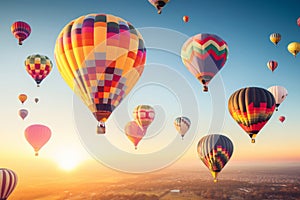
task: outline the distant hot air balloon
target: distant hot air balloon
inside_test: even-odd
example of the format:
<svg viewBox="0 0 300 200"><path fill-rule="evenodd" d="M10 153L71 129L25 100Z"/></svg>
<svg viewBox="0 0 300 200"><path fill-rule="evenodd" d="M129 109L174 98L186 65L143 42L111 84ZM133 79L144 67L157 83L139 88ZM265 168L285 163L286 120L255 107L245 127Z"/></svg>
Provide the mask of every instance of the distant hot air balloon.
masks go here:
<svg viewBox="0 0 300 200"><path fill-rule="evenodd" d="M292 42L290 43L289 43L287 48L290 53L295 57L296 57L300 50L300 43L298 42Z"/></svg>
<svg viewBox="0 0 300 200"><path fill-rule="evenodd" d="M28 114L28 110L26 109L20 109L19 112L18 112L20 117L24 120L26 118Z"/></svg>
<svg viewBox="0 0 300 200"><path fill-rule="evenodd" d="M300 28L300 16L297 20L297 24Z"/></svg>
<svg viewBox="0 0 300 200"><path fill-rule="evenodd" d="M283 123L285 120L286 119L285 116L280 116L279 119L279 121Z"/></svg>
<svg viewBox="0 0 300 200"><path fill-rule="evenodd" d="M18 39L19 43L19 45L22 45L22 42L27 38L28 38L31 32L31 27L26 22L18 21L16 22L14 22L11 27L11 32L13 33L14 37Z"/></svg>
<svg viewBox="0 0 300 200"><path fill-rule="evenodd" d="M238 90L231 95L228 102L228 108L230 113L232 117L243 129L247 133L248 133L251 139L252 143L255 143L255 137L259 132L265 125L271 117L275 109L275 100L272 94L267 90L262 88L254 87L243 88Z"/></svg>
<svg viewBox="0 0 300 200"><path fill-rule="evenodd" d="M35 103L38 103L39 99L40 98L36 98L34 99Z"/></svg>
<svg viewBox="0 0 300 200"><path fill-rule="evenodd" d="M160 14L161 14L163 7L171 0L147 0L157 9L157 13Z"/></svg>
<svg viewBox="0 0 300 200"><path fill-rule="evenodd" d="M280 86L273 86L269 88L268 87L268 91L270 91L273 95L275 99L276 105L276 111L278 111L278 109L279 105L283 102L288 95L288 91L284 87Z"/></svg>
<svg viewBox="0 0 300 200"><path fill-rule="evenodd" d="M180 134L182 138L182 140L184 136L190 127L191 123L190 119L186 117L177 117L174 122L174 125L179 134Z"/></svg>
<svg viewBox="0 0 300 200"><path fill-rule="evenodd" d="M118 17L107 14L90 14L78 18L72 21L63 28L57 39L55 47L55 58L58 69L61 75L69 86L82 100L94 115L98 122L97 133L105 133L105 123L111 114L131 90L142 74L146 58L146 50L142 36L130 23Z"/></svg>
<svg viewBox="0 0 300 200"><path fill-rule="evenodd" d="M20 94L18 97L21 103L23 104L27 99L27 95L25 94Z"/></svg>
<svg viewBox="0 0 300 200"><path fill-rule="evenodd" d="M137 148L137 146L142 138L143 138L146 132L146 130L142 129L137 123L136 121L131 121L130 123L129 121L125 127L125 133L129 140L134 144L135 148L136 150Z"/></svg>
<svg viewBox="0 0 300 200"><path fill-rule="evenodd" d="M140 105L134 108L133 115L134 119L141 128L145 130L147 129L154 119L155 117L155 112L153 108L151 106L147 105Z"/></svg>
<svg viewBox="0 0 300 200"><path fill-rule="evenodd" d="M276 45L278 44L278 43L281 39L281 35L278 33L272 33L270 36L270 41Z"/></svg>
<svg viewBox="0 0 300 200"><path fill-rule="evenodd" d="M35 156L38 156L38 153L41 148L47 143L51 136L51 131L47 126L39 124L35 124L27 127L24 132L25 136L26 139L33 148L35 152Z"/></svg>
<svg viewBox="0 0 300 200"><path fill-rule="evenodd" d="M270 60L267 64L268 67L272 72L277 68L278 64L276 61L271 60L271 62Z"/></svg>
<svg viewBox="0 0 300 200"><path fill-rule="evenodd" d="M37 87L39 87L42 81L48 76L52 69L52 63L50 59L46 56L37 54L35 54L27 57L25 61L25 68L28 73L34 80L37 84Z"/></svg>
<svg viewBox="0 0 300 200"><path fill-rule="evenodd" d="M198 154L201 160L206 166L210 171L214 179L214 182L217 182L217 177L218 173L222 170L231 157L233 153L233 149L234 149L232 141L227 137L223 135L217 134L211 134L201 138L198 144L197 148Z"/></svg>
<svg viewBox="0 0 300 200"><path fill-rule="evenodd" d="M183 16L183 20L184 22L188 22L189 20L189 16Z"/></svg>
<svg viewBox="0 0 300 200"><path fill-rule="evenodd" d="M222 39L216 35L210 34L198 34L188 39L183 46L181 52L182 61L187 68L203 85L203 91L208 91L208 84L224 65L227 59L228 51L227 43Z"/></svg>
<svg viewBox="0 0 300 200"><path fill-rule="evenodd" d="M0 200L7 200L8 198L15 188L17 184L18 180L18 178L16 174L13 170L5 168L0 168Z"/></svg>

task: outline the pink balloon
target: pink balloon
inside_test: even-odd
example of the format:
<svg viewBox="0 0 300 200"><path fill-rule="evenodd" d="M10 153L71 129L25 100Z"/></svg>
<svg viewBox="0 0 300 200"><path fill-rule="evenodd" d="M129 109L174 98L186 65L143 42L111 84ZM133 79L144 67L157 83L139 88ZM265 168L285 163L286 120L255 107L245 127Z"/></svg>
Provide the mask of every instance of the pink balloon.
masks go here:
<svg viewBox="0 0 300 200"><path fill-rule="evenodd" d="M140 141L144 136L146 132L146 130L141 128L137 123L136 121L131 121L130 123L129 121L125 127L125 133L129 140L134 144L135 148L136 150L137 148L137 146Z"/></svg>
<svg viewBox="0 0 300 200"><path fill-rule="evenodd" d="M284 116L280 116L279 119L280 122L281 120L282 124L285 120L285 117Z"/></svg>
<svg viewBox="0 0 300 200"><path fill-rule="evenodd" d="M38 156L38 151L47 143L51 136L51 131L47 126L39 124L33 124L35 125L28 126L25 130L25 137L26 139L30 144L33 148L35 152L35 155Z"/></svg>

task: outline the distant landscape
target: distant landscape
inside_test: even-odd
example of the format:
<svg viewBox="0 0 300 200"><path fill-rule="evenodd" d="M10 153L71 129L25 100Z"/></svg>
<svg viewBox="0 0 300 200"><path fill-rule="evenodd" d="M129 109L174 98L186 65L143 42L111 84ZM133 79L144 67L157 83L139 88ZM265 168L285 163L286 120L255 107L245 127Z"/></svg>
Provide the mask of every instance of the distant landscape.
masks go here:
<svg viewBox="0 0 300 200"><path fill-rule="evenodd" d="M218 183L214 183L209 171L204 168L197 169L193 167L170 167L156 172L144 174L128 174L110 170L101 166L99 169L84 169L84 173L80 173L80 170L66 175L62 174L54 177L48 176L47 180L37 177L26 184L16 189L9 199L14 200L25 200L29 199L40 200L121 200L179 200L224 199L233 200L252 199L272 199L293 200L300 199L300 165L272 165L270 166L254 166L250 167L244 166L231 166L230 168L226 166L220 175Z"/></svg>

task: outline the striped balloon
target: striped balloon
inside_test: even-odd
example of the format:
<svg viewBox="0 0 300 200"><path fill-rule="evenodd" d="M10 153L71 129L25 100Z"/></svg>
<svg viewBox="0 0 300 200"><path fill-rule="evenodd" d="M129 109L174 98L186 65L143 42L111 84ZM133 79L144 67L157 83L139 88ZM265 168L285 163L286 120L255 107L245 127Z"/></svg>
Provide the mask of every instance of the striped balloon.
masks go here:
<svg viewBox="0 0 300 200"><path fill-rule="evenodd" d="M20 117L24 120L27 116L28 114L28 110L26 109L20 109L18 112Z"/></svg>
<svg viewBox="0 0 300 200"><path fill-rule="evenodd" d="M0 168L0 200L5 200L8 198L15 188L17 184L18 180L17 176L15 172L9 169L4 168Z"/></svg>
<svg viewBox="0 0 300 200"><path fill-rule="evenodd" d="M28 73L34 80L37 84L38 87L44 79L48 76L52 69L53 64L52 63L50 59L46 56L37 54L35 54L27 57L25 61L25 68Z"/></svg>
<svg viewBox="0 0 300 200"><path fill-rule="evenodd" d="M14 22L11 27L11 32L13 33L14 37L18 39L19 45L22 45L22 42L27 38L28 38L31 32L31 27L26 22L18 21L16 22Z"/></svg>
<svg viewBox="0 0 300 200"><path fill-rule="evenodd" d="M223 135L217 134L211 134L201 138L198 144L197 148L198 154L201 160L210 171L214 179L214 182L217 182L217 177L218 173L222 170L231 157L233 153L233 149L234 149L232 141L227 137Z"/></svg>
<svg viewBox="0 0 300 200"><path fill-rule="evenodd" d="M276 111L278 111L278 108L283 101L285 100L288 95L288 93L287 89L282 86L270 86L272 87L268 88L268 91L272 93L275 99L276 105Z"/></svg>
<svg viewBox="0 0 300 200"><path fill-rule="evenodd" d="M278 33L272 33L270 36L270 41L276 45L278 44L278 43L281 39L281 35Z"/></svg>
<svg viewBox="0 0 300 200"><path fill-rule="evenodd" d="M180 134L182 138L182 140L184 136L189 129L191 124L191 122L189 118L185 117L177 117L174 121L174 125L179 134Z"/></svg>
<svg viewBox="0 0 300 200"><path fill-rule="evenodd" d="M146 131L139 126L136 121L131 121L127 123L125 127L125 133L129 140L134 144L135 148L136 150L137 148L137 146L144 136L146 132Z"/></svg>
<svg viewBox="0 0 300 200"><path fill-rule="evenodd" d="M276 61L271 60L271 62L270 60L267 64L268 67L272 72L277 68L278 64Z"/></svg>
<svg viewBox="0 0 300 200"><path fill-rule="evenodd" d="M211 80L219 71L224 65L227 59L228 53L228 47L226 42L218 36L213 34L198 34L188 39L183 46L181 52L181 57L184 64L187 68L203 85L203 91L209 91L207 86Z"/></svg>
<svg viewBox="0 0 300 200"><path fill-rule="evenodd" d="M147 129L154 119L155 117L155 112L154 110L151 106L147 105L140 105L134 108L133 115L134 119L138 124L139 126L145 130Z"/></svg>
<svg viewBox="0 0 300 200"><path fill-rule="evenodd" d="M255 137L259 132L265 125L271 117L275 109L275 100L271 92L265 89L256 87L249 87L243 88L238 90L231 95L228 102L228 108L230 113L232 117L243 129L247 133L248 133L251 139L252 143L255 143Z"/></svg>

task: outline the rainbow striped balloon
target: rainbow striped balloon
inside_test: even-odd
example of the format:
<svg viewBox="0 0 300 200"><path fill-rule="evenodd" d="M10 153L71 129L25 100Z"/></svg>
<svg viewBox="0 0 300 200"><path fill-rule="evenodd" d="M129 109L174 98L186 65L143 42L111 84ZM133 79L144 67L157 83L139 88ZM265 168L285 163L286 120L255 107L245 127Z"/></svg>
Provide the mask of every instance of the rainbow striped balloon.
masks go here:
<svg viewBox="0 0 300 200"><path fill-rule="evenodd" d="M203 91L209 91L207 86L211 80L218 72L224 65L227 59L228 53L228 47L226 42L218 36L213 34L198 34L188 39L183 46L181 52L182 61L187 68L203 85Z"/></svg>

